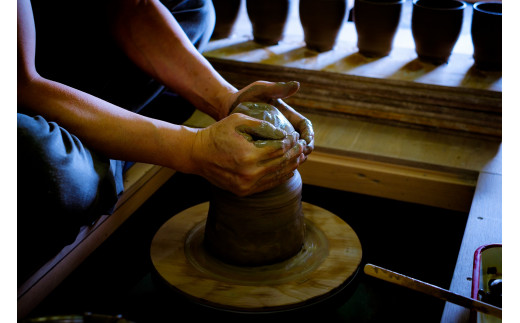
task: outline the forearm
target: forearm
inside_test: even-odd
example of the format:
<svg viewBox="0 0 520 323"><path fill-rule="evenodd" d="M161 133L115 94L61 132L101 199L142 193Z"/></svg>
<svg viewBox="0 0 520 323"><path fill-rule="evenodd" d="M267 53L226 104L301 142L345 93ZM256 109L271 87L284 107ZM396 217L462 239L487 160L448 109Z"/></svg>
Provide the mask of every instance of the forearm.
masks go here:
<svg viewBox="0 0 520 323"><path fill-rule="evenodd" d="M115 17L112 23L113 33L122 48L127 54L138 66L171 89L187 99L199 109L219 120L226 116L229 112L231 94L238 91L222 78L202 55L194 47L170 12L157 1L140 1L132 2L124 0L115 0L115 5L112 9Z"/></svg>
<svg viewBox="0 0 520 323"><path fill-rule="evenodd" d="M149 118L133 113L90 95L62 84L45 79L38 76L18 87L19 94L18 103L34 112L43 116L49 121L54 121L78 137L86 146L104 154L110 158L143 162L161 165L188 173L192 172L191 157L191 151L197 130Z"/></svg>

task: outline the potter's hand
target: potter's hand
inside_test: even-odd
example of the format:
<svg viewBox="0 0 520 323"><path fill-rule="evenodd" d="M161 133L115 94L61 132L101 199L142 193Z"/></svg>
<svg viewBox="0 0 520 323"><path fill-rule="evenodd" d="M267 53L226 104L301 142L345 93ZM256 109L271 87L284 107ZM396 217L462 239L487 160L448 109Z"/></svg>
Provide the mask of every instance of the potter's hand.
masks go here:
<svg viewBox="0 0 520 323"><path fill-rule="evenodd" d="M314 134L313 127L311 121L303 116L288 105L280 99L277 99L270 103L275 106L291 123L295 129L295 130L299 132L301 139L305 140L306 144L304 150L304 154L307 156L313 151L314 147Z"/></svg>
<svg viewBox="0 0 520 323"><path fill-rule="evenodd" d="M307 155L311 153L314 148L314 133L312 123L306 118L285 103L282 99L289 97L297 92L299 88L299 83L294 81L285 83L280 81L276 83L263 81L258 81L251 84L234 94L234 99L229 111L232 111L239 103L248 101L255 102L264 102L274 105L289 121L300 135L301 139L305 140L306 144L304 148L304 154Z"/></svg>
<svg viewBox="0 0 520 323"><path fill-rule="evenodd" d="M293 176L293 172L306 157L303 153L305 142L287 134L282 130L276 128L268 122L259 120L242 114L237 113L231 115L208 127L198 131L196 137L192 152L193 160L196 166L195 172L209 180L212 184L232 192L239 196L244 196L272 188L284 182L289 178Z"/></svg>

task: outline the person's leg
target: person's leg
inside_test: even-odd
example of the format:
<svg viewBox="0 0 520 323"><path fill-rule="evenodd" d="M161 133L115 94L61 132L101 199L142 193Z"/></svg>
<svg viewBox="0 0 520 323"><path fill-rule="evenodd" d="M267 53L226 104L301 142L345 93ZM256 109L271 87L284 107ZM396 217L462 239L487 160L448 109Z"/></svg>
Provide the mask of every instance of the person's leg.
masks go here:
<svg viewBox="0 0 520 323"><path fill-rule="evenodd" d="M117 200L118 195L123 189L121 163L96 154L88 149L73 135L53 122L48 122L40 116L33 117L18 113L17 120L17 164L18 262L18 271L19 283L24 281L36 269L55 255L65 246L73 242L82 225L88 225L102 214L110 213Z"/></svg>

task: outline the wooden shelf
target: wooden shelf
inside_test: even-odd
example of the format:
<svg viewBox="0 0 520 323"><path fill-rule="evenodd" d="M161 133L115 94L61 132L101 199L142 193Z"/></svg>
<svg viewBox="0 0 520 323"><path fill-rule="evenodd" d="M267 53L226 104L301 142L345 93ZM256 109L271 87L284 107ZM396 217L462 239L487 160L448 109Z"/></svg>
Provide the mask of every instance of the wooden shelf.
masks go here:
<svg viewBox="0 0 520 323"><path fill-rule="evenodd" d="M280 81L298 80L301 85L300 91L285 101L300 111L318 114L327 114L376 122L484 138L501 142L502 130L502 72L480 72L473 65L471 37L468 32L471 10L468 5L463 31L448 63L438 66L417 60L409 24L411 4L407 2L403 11L401 28L397 32L393 49L389 56L381 58L367 58L357 52L355 25L351 22L346 22L340 32L336 47L331 51L320 53L306 49L297 9L297 1L294 1L283 40L276 46L262 46L253 41L250 23L243 7L231 38L211 41L203 54L223 76L238 89L257 80Z"/></svg>

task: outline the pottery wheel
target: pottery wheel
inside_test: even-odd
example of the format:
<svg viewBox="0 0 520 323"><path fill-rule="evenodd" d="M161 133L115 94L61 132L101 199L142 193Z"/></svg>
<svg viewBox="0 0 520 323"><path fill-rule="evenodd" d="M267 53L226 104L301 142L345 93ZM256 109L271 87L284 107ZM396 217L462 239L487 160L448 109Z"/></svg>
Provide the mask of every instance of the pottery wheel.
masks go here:
<svg viewBox="0 0 520 323"><path fill-rule="evenodd" d="M361 262L362 254L361 243L352 228L340 218L326 210L308 203L302 202L303 211L306 223L306 237L301 251L290 259L271 265L252 267L233 266L223 262L206 252L203 244L205 223L209 206L209 201L187 209L175 215L160 228L153 239L151 247L151 259L158 274L167 284L197 303L219 309L246 312L269 312L293 309L319 302L331 296L348 284L357 272Z"/></svg>

